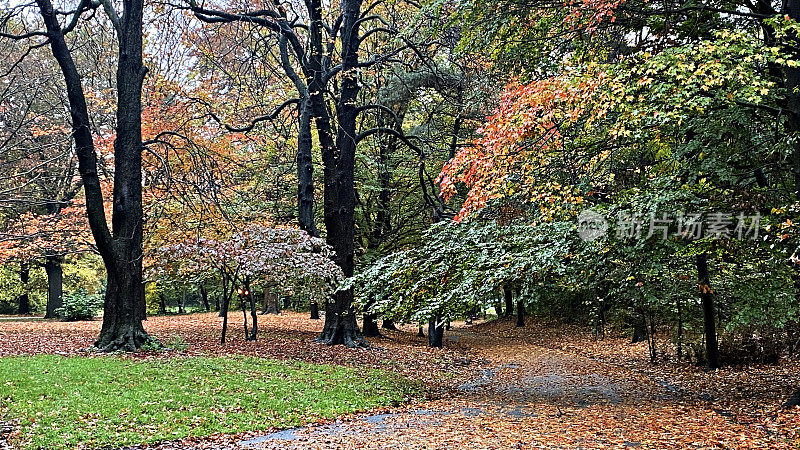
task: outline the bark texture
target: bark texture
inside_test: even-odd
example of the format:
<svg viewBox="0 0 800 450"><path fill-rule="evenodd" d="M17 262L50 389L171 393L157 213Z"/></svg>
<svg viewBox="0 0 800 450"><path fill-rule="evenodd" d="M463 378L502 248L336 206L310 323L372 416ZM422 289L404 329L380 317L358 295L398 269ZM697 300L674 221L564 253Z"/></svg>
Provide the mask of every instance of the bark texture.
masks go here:
<svg viewBox="0 0 800 450"><path fill-rule="evenodd" d="M31 312L30 298L27 289L27 284L30 278L30 270L28 265L23 263L20 266L19 274L20 280L23 286L23 293L17 298L18 306L18 314L30 314Z"/></svg>
<svg viewBox="0 0 800 450"><path fill-rule="evenodd" d="M342 24L340 32L341 56L341 78L336 106L337 126L335 145L331 145L329 130L330 124L325 125L327 114L321 111L325 104L314 104L317 120L324 167L324 220L327 232L326 241L336 252L335 261L342 269L346 278L354 274L354 218L355 198L354 177L358 108L356 107L360 88L358 70L359 33L361 0L343 0L340 5ZM326 306L325 325L317 340L331 345L343 344L349 347L359 347L368 345L361 335L356 322L356 315L352 306L353 290L342 290L335 293Z"/></svg>
<svg viewBox="0 0 800 450"><path fill-rule="evenodd" d="M63 278L62 259L55 255L47 255L45 262L45 271L47 276L48 290L45 318L59 318L59 309L63 307Z"/></svg>
<svg viewBox="0 0 800 450"><path fill-rule="evenodd" d="M363 328L362 332L363 336L370 337L376 337L381 336L376 319L376 316L373 314L365 314L363 317Z"/></svg>
<svg viewBox="0 0 800 450"><path fill-rule="evenodd" d="M206 312L210 312L210 303L209 303L207 290L203 284L200 284L199 289L200 287L201 299L204 308Z"/></svg>
<svg viewBox="0 0 800 450"><path fill-rule="evenodd" d="M280 307L278 295L274 292L269 289L265 289L264 296L263 314L280 314Z"/></svg>
<svg viewBox="0 0 800 450"><path fill-rule="evenodd" d="M51 50L64 76L71 117L72 132L78 160L78 167L84 189L88 219L94 239L107 271L107 285L102 328L94 347L101 351L135 350L151 339L142 326L142 251L143 221L141 188L142 184L142 155L143 145L141 133L142 84L146 71L143 65L143 0L122 0L122 13L118 14L110 3L106 12L116 31L119 51L116 79L117 96L116 137L114 144L114 172L112 226L110 231L105 215L96 157L86 99L79 74L51 0L37 0L37 4L46 29Z"/></svg>
<svg viewBox="0 0 800 450"><path fill-rule="evenodd" d="M428 328L428 337L429 347L436 348L443 348L443 343L444 325L441 321L439 316L437 316L430 320L429 319Z"/></svg>
<svg viewBox="0 0 800 450"><path fill-rule="evenodd" d="M512 317L513 313L514 313L513 294L512 290L508 287L503 287L504 298L505 302L505 308L504 317Z"/></svg>
<svg viewBox="0 0 800 450"><path fill-rule="evenodd" d="M716 314L714 302L714 293L710 286L710 280L707 262L707 254L697 254L696 261L699 288L704 322L704 333L706 344L706 354L707 364L709 369L716 369L720 367L719 351L716 330Z"/></svg>

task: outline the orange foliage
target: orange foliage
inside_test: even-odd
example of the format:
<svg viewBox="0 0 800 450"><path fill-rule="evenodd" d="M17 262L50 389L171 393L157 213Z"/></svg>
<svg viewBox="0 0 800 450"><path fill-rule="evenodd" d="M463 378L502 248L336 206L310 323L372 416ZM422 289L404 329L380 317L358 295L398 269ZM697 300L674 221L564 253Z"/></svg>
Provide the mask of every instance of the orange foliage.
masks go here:
<svg viewBox="0 0 800 450"><path fill-rule="evenodd" d="M606 78L600 72L597 76L579 78L555 77L524 84L513 82L508 85L497 110L478 131L482 136L471 146L462 147L455 157L446 163L438 179L444 199L450 199L456 192L457 184L462 183L469 188L468 197L455 220L460 220L485 206L490 200L517 195L526 199L551 204L558 198L573 203L580 203L581 197L564 186L554 182L547 184L545 176L551 161L551 155L560 151L565 143L565 131L592 113L596 114L590 101Z"/></svg>
<svg viewBox="0 0 800 450"><path fill-rule="evenodd" d="M31 212L24 213L8 224L6 232L0 233L0 261L26 261L42 257L46 254L51 253L59 255L81 252L89 250L93 242L85 212L85 207L82 201L76 201L62 209L60 213L52 214L35 214Z"/></svg>

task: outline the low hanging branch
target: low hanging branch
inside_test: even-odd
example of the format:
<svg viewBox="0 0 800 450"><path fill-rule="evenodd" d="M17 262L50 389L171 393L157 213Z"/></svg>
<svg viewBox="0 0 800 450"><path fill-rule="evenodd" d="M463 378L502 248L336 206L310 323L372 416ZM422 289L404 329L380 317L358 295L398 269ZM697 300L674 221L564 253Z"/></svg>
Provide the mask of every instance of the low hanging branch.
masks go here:
<svg viewBox="0 0 800 450"><path fill-rule="evenodd" d="M207 115L209 117L230 132L235 133L246 133L253 130L255 126L261 122L275 120L286 107L295 104L300 104L301 100L298 98L293 98L285 101L279 105L270 113L253 118L248 125L237 127L226 123L209 108Z"/></svg>
<svg viewBox="0 0 800 450"><path fill-rule="evenodd" d="M401 130L387 127L376 127L363 131L357 135L355 140L357 144L369 136L377 134L386 134L394 136L419 155L419 170L418 172L419 180L425 202L434 209L436 215L439 217L444 217L444 204L441 198L434 198L428 191L428 185L432 188L435 186L433 180L427 172L425 163L426 157L424 150L412 142L411 139L421 140L418 136L404 134ZM373 104L360 107L359 110L374 109L391 112L395 123L399 124L400 122L396 114L389 108L382 105Z"/></svg>

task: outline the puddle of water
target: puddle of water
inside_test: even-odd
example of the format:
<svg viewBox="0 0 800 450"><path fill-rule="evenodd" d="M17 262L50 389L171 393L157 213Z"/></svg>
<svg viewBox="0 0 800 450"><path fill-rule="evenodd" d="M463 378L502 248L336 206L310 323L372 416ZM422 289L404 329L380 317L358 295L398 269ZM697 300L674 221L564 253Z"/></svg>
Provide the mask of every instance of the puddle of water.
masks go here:
<svg viewBox="0 0 800 450"><path fill-rule="evenodd" d="M506 415L507 415L514 418L521 418L536 417L539 415L533 412L524 411L518 408L517 409L513 409L511 410L505 411Z"/></svg>
<svg viewBox="0 0 800 450"><path fill-rule="evenodd" d="M291 441L299 439L296 433L301 428L293 428L289 429L283 430L266 435L242 441L241 440L239 444L243 446L253 446L272 440L280 440Z"/></svg>
<svg viewBox="0 0 800 450"><path fill-rule="evenodd" d="M376 415L372 415L364 417L363 420L367 422L367 423L376 424L382 423L386 418L395 416L397 414L378 414Z"/></svg>
<svg viewBox="0 0 800 450"><path fill-rule="evenodd" d="M465 416L470 417L474 417L485 413L485 411L479 408L465 407L467 408L462 408L461 413Z"/></svg>
<svg viewBox="0 0 800 450"><path fill-rule="evenodd" d="M585 386L580 389L576 396L576 400L579 406L587 406L607 402L611 404L618 404L623 400L613 385L598 385L596 386Z"/></svg>

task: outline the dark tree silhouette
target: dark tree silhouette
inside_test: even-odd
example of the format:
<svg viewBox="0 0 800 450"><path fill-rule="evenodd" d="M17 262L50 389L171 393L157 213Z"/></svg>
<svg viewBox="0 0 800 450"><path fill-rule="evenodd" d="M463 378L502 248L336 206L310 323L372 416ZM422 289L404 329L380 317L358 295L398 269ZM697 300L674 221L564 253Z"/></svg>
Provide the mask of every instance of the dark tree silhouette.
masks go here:
<svg viewBox="0 0 800 450"><path fill-rule="evenodd" d="M69 106L73 138L78 161L78 169L85 194L88 220L98 251L102 258L107 272L107 282L102 329L95 345L100 351L136 350L151 339L143 328L142 253L143 222L142 205L142 164L141 107L142 83L147 71L143 65L143 0L123 0L121 15L110 1L92 2L81 0L75 9L67 13L55 8L50 0L36 0L38 11L45 29L18 35L3 35L13 39L44 39L41 45L48 44L64 78ZM119 56L117 64L117 103L114 151L113 210L110 230L105 215L97 160L84 87L72 53L72 47L66 40L66 35L75 29L84 13L94 13L100 6L104 10L116 33ZM58 19L65 18L65 25Z"/></svg>

